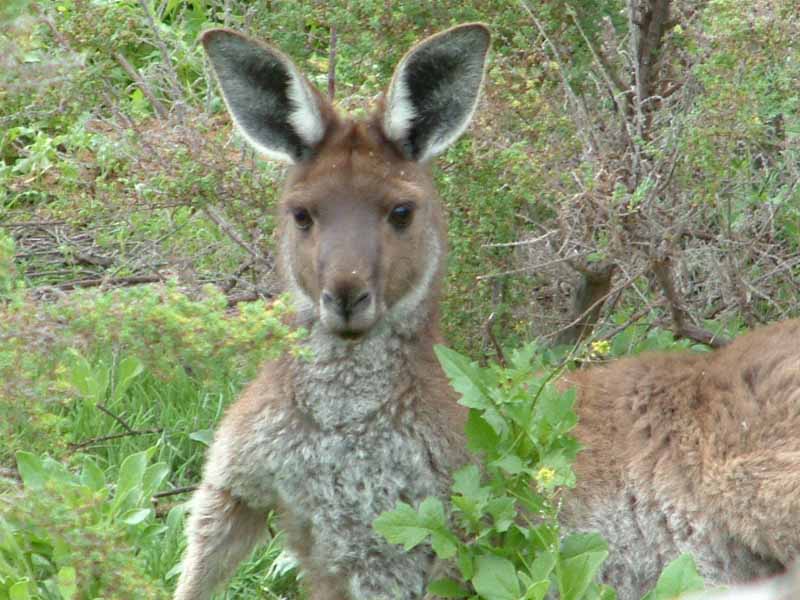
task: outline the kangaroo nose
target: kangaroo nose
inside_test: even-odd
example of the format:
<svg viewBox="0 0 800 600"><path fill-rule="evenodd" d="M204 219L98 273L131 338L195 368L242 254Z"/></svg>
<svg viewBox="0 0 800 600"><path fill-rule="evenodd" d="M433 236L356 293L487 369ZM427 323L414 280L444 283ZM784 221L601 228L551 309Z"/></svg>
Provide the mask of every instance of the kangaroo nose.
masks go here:
<svg viewBox="0 0 800 600"><path fill-rule="evenodd" d="M369 306L369 302L371 295L369 291L348 286L343 286L332 291L324 290L322 294L322 300L327 308L333 310L346 321L350 320L355 314Z"/></svg>

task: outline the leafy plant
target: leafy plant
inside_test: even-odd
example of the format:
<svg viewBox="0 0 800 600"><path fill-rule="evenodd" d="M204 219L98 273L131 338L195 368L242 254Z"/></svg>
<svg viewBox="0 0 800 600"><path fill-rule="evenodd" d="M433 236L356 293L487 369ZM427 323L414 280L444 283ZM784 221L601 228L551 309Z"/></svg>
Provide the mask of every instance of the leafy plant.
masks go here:
<svg viewBox="0 0 800 600"><path fill-rule="evenodd" d="M506 368L494 364L481 368L453 350L438 346L437 355L454 388L461 394L460 403L470 409L466 430L469 448L480 456L481 467L468 465L455 472L449 504L431 496L416 507L400 502L394 511L380 515L373 527L390 542L400 544L407 550L428 542L439 559L454 561L459 578L432 581L428 591L437 596L491 600L543 600L553 588L562 600L598 599L609 600L616 598L615 590L596 582L596 575L610 550L600 535L592 533L565 534L558 522L558 499L563 490L576 484L572 464L581 447L570 433L578 421L573 411L574 391L559 392L553 379L556 374L533 343L511 353ZM703 586L690 557L682 557L667 568L647 600L661 600Z"/></svg>
<svg viewBox="0 0 800 600"><path fill-rule="evenodd" d="M164 463L150 463L153 449L132 454L122 462L115 480L107 482L106 475L96 462L87 456L81 457L81 470L77 473L70 472L61 462L22 451L17 453L17 467L24 486L23 491L11 490L0 499L0 596L1 600L96 598L166 598L164 586L144 576L147 565L142 550L159 545L162 539L179 531L183 508L175 508L164 523L156 520L150 499L163 483L169 470Z"/></svg>

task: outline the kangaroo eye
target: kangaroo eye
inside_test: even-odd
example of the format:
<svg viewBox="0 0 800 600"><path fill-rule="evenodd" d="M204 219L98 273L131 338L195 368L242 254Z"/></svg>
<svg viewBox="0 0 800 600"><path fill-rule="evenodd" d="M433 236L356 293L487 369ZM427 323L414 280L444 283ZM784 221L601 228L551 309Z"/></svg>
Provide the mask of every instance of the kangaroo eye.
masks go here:
<svg viewBox="0 0 800 600"><path fill-rule="evenodd" d="M313 220L310 213L307 209L303 208L295 208L291 210L297 228L304 231L310 229L313 223Z"/></svg>
<svg viewBox="0 0 800 600"><path fill-rule="evenodd" d="M414 205L406 203L395 206L390 212L388 216L388 221L395 229L400 230L407 228L412 222L414 210Z"/></svg>

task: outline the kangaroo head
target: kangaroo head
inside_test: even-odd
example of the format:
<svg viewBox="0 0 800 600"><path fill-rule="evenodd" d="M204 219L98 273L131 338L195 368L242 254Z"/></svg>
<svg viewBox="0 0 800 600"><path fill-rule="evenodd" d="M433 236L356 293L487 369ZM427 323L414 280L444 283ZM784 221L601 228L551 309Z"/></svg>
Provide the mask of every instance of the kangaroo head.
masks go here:
<svg viewBox="0 0 800 600"><path fill-rule="evenodd" d="M331 334L346 338L359 338L383 321L411 333L434 315L445 255L446 241L442 208L432 184L428 162L454 142L468 125L478 100L490 38L486 26L466 23L428 38L411 49L399 62L387 91L372 116L361 120L342 118L285 54L232 31L215 28L201 37L232 119L246 140L264 155L293 163L279 206L279 263L301 317Z"/></svg>

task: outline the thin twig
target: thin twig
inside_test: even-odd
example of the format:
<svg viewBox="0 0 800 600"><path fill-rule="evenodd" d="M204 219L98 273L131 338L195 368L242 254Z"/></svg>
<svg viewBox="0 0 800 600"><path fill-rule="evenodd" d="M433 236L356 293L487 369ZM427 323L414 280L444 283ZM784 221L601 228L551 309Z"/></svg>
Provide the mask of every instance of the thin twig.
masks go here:
<svg viewBox="0 0 800 600"><path fill-rule="evenodd" d="M498 363L505 368L507 363L504 352L493 331L493 326L496 321L496 313L492 312L486 320L484 324L484 330L494 349L498 359Z"/></svg>
<svg viewBox="0 0 800 600"><path fill-rule="evenodd" d="M206 204L203 208L204 213L229 237L238 245L251 255L256 261L260 262L264 259L259 253L243 240L233 226L213 207Z"/></svg>
<svg viewBox="0 0 800 600"><path fill-rule="evenodd" d="M149 101L160 119L166 120L168 116L168 112L162 103L158 99L150 87L134 67L125 57L121 52L114 52L113 55L117 62Z"/></svg>
<svg viewBox="0 0 800 600"><path fill-rule="evenodd" d="M146 0L139 0L139 3L145 15L160 53L163 64L169 76L170 85L172 89L173 98L180 106L179 116L182 117L184 108L186 104L182 88L179 81L171 59L170 53L160 34L149 8Z"/></svg>
<svg viewBox="0 0 800 600"><path fill-rule="evenodd" d="M556 46L550 39L541 23L524 0L520 0L520 4L527 13L534 23L550 49L557 66L567 95L584 121L589 149L594 153L598 147L593 134L588 110L581 97L576 94L571 85L566 72L566 68L562 62Z"/></svg>
<svg viewBox="0 0 800 600"><path fill-rule="evenodd" d="M158 429L138 430L114 434L92 438L76 444L70 444L70 448L74 451L100 443L131 436L136 436L150 434L159 434L163 432L163 428L156 428Z"/></svg>
<svg viewBox="0 0 800 600"><path fill-rule="evenodd" d="M153 494L151 498L153 502L158 502L159 499L172 496L181 494L188 493L195 491L200 486L194 485L184 486L165 491L160 492Z"/></svg>
<svg viewBox="0 0 800 600"><path fill-rule="evenodd" d="M128 433L134 433L135 430L127 424L127 422L117 415L112 412L102 404L96 404L96 408L109 416L122 426Z"/></svg>
<svg viewBox="0 0 800 600"><path fill-rule="evenodd" d="M78 288L96 287L99 286L113 287L135 285L146 283L153 283L162 281L162 277L158 275L140 275L120 278L97 278L77 280L59 284L55 287L61 290L72 290Z"/></svg>
<svg viewBox="0 0 800 600"><path fill-rule="evenodd" d="M482 247L488 248L495 247L514 247L535 244L548 238L557 233L557 230L550 230L544 234L530 239L520 240L512 242L492 243L483 244Z"/></svg>
<svg viewBox="0 0 800 600"><path fill-rule="evenodd" d="M336 27L331 25L330 36L328 68L328 99L330 102L334 102L336 83L335 73L336 65L337 35Z"/></svg>
<svg viewBox="0 0 800 600"><path fill-rule="evenodd" d="M676 289L672 278L669 257L657 258L652 261L652 270L662 289L668 303L674 327L673 331L674 335L680 338L687 338L714 348L720 348L730 343L729 339L721 335L717 335L691 323L689 314L683 306Z"/></svg>

